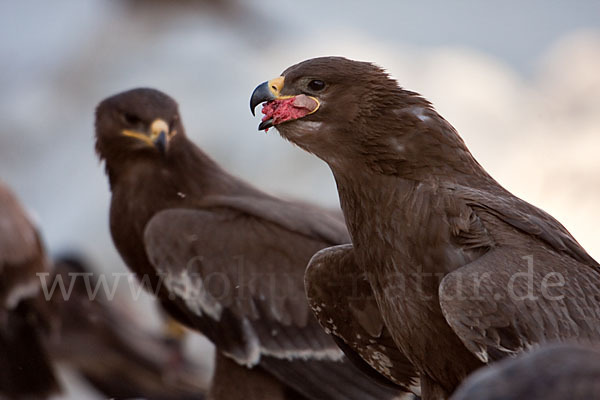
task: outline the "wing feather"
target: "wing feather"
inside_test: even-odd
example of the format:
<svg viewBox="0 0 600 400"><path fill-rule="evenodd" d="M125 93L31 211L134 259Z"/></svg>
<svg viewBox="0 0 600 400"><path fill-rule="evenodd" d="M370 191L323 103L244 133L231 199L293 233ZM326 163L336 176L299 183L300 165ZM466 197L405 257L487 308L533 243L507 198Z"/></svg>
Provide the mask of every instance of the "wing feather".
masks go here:
<svg viewBox="0 0 600 400"><path fill-rule="evenodd" d="M293 219L277 219L288 212L253 211L252 207L234 207L234 203L214 204L208 209L173 209L160 212L149 222L145 230L145 246L150 261L164 278L163 282L172 297L169 307L176 307L181 320L204 333L223 353L242 365L251 366L259 365L309 398L337 399L383 399L396 397L399 391L377 385L350 364L331 337L326 334L310 312L303 285L304 272L309 259L318 250L331 244L322 240L327 236L331 239L343 239L347 234L342 223L340 232L318 233L320 228L308 229L310 220L304 222L305 228L297 229ZM282 204L269 203L272 209Z"/></svg>
<svg viewBox="0 0 600 400"><path fill-rule="evenodd" d="M302 237L275 224L231 209L222 208L218 210L171 209L158 213L148 224L145 233L145 242L150 261L164 277L164 283L170 292L184 302L187 307L199 316L205 315L216 321L220 321L225 310L240 326L240 331L244 333L246 347L244 364L253 365L259 362L261 353L284 358L303 357L311 352L316 357L339 359L342 355L332 342L324 343L319 339L320 328L315 320L310 317L304 293L303 282L304 267L301 262L325 245L321 242Z"/></svg>
<svg viewBox="0 0 600 400"><path fill-rule="evenodd" d="M489 213L505 223L521 231L538 239L557 252L565 254L584 264L600 268L599 264L589 255L573 237L564 226L549 214L542 210L522 200L503 190L498 193L490 193L478 189L455 185L450 190L478 213Z"/></svg>
<svg viewBox="0 0 600 400"><path fill-rule="evenodd" d="M468 349L484 362L500 359L507 355L515 354L551 340L574 340L589 342L600 336L600 291L600 275L593 269L576 261L567 254L559 255L546 251L544 247L532 241L531 245L522 250L501 247L495 248L469 264L447 275L442 281L439 291L441 307L447 321Z"/></svg>
<svg viewBox="0 0 600 400"><path fill-rule="evenodd" d="M341 245L322 250L313 256L306 273L305 282L309 302L314 313L325 330L335 336L350 359L372 376L376 370L380 380L387 380L387 384L393 384L404 391L412 391L418 393L418 381L417 374L412 365L404 355L396 346L385 326L373 294L370 285L354 261L352 245Z"/></svg>

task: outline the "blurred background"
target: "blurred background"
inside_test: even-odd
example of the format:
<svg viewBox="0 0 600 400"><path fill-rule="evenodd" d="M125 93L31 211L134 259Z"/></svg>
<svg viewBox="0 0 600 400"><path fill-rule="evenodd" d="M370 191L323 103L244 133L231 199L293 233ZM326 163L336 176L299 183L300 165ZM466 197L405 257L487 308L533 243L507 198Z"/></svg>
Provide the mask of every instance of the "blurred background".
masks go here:
<svg viewBox="0 0 600 400"><path fill-rule="evenodd" d="M460 1L348 1L342 2L266 0L161 1L155 0L0 1L0 177L13 188L39 225L50 254L76 250L91 260L99 271L126 272L112 244L108 229L109 190L107 180L94 152L94 108L101 99L120 91L141 86L157 88L177 99L188 135L229 171L274 194L314 201L326 206L337 207L337 195L330 171L321 161L291 146L272 130L267 134L256 131L260 118L250 115L248 101L254 87L299 61L321 55L338 55L375 62L384 67L406 88L422 93L458 130L480 163L502 184L517 195L551 213L565 225L596 260L600 257L600 1L506 0L502 2ZM64 371L67 393L60 398L100 398ZM156 327L157 318L146 295L136 305L141 323ZM211 345L195 337L189 345L210 367Z"/></svg>

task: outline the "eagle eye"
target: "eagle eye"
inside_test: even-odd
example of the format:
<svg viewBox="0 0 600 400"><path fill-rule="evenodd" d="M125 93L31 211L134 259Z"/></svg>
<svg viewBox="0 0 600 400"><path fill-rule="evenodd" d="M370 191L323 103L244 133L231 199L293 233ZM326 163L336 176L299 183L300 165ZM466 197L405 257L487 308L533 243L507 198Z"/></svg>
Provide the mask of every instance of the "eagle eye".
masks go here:
<svg viewBox="0 0 600 400"><path fill-rule="evenodd" d="M315 79L316 80L311 80L308 85L308 88L312 91L320 91L324 89L325 87L325 82L321 80L317 80Z"/></svg>
<svg viewBox="0 0 600 400"><path fill-rule="evenodd" d="M177 123L179 119L178 115L174 116L169 125L169 130L172 131Z"/></svg>
<svg viewBox="0 0 600 400"><path fill-rule="evenodd" d="M124 113L123 116L125 122L131 126L134 126L139 124L142 122L140 118L133 114L129 113Z"/></svg>

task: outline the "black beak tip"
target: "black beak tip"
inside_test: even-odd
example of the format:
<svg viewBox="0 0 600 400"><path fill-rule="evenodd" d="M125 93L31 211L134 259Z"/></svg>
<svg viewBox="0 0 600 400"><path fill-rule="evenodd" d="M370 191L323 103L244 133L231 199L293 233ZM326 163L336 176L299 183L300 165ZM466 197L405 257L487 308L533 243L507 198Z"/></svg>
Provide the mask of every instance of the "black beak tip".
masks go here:
<svg viewBox="0 0 600 400"><path fill-rule="evenodd" d="M263 130L268 129L274 126L273 124L273 120L272 118L265 121L263 121L259 124L258 129L259 131Z"/></svg>
<svg viewBox="0 0 600 400"><path fill-rule="evenodd" d="M165 154L166 152L167 143L166 136L166 132L162 131L158 136L155 141L155 145L161 154Z"/></svg>

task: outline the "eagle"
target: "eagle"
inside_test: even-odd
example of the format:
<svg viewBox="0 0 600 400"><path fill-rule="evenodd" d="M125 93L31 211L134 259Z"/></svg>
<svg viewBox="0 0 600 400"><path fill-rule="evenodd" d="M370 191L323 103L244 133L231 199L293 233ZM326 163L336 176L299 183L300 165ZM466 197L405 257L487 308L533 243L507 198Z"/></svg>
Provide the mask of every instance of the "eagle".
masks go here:
<svg viewBox="0 0 600 400"><path fill-rule="evenodd" d="M4 183L0 180L0 374L0 398L16 399L47 398L58 393L60 388L48 350L48 342L53 322L52 315L40 289L41 285L39 274L47 273L51 265L45 253L41 237L16 197Z"/></svg>
<svg viewBox="0 0 600 400"><path fill-rule="evenodd" d="M457 132L420 94L404 89L378 65L338 57L313 58L289 67L278 77L257 86L250 99L251 110L265 101L260 129L276 127L282 137L325 161L333 173L352 244L323 249L311 259L306 275L306 291L314 312L324 328L334 333L362 359L381 372L382 367L365 356L365 345L354 339L366 335L377 347L379 327L383 322L397 347L418 370L423 399L447 398L468 374L489 362L515 355L545 341L575 339L581 341L600 340L600 266L559 222L549 214L516 197L494 180L474 158ZM368 318L355 313L351 297L332 294L327 287L342 273L356 278L346 280L355 285L364 277L372 290L380 316Z"/></svg>
<svg viewBox="0 0 600 400"><path fill-rule="evenodd" d="M585 400L597 398L600 393L600 350L596 347L586 346L569 343L551 343L515 358L508 358L481 369L477 371L460 386L453 395L451 400L519 400L523 399L534 400Z"/></svg>
<svg viewBox="0 0 600 400"><path fill-rule="evenodd" d="M310 310L305 294L303 281L305 269L310 257L320 249L350 242L342 216L303 203L284 201L264 193L228 173L187 138L175 100L160 91L139 87L102 100L96 110L96 151L104 162L112 194L110 209L110 229L114 244L125 262L151 293L156 295L167 312L179 322L204 334L216 347L216 365L209 397L216 399L272 399L295 398L326 399L383 399L395 397L408 390L416 373L409 374L398 384L385 380L389 385L381 385L364 374L343 356L333 339L324 332Z"/></svg>
<svg viewBox="0 0 600 400"><path fill-rule="evenodd" d="M184 352L178 334L152 332L140 325L139 320L130 314L137 308L124 298L114 298L100 290L94 293L100 286L104 277L90 267L87 261L76 253L62 254L53 261L53 273L47 277L46 286L55 288L50 297L50 305L58 323L49 346L50 353L55 362L67 366L107 398L141 398L167 400L202 399L207 390L204 377L209 373L189 359ZM57 290L56 287L64 287L66 291Z"/></svg>

